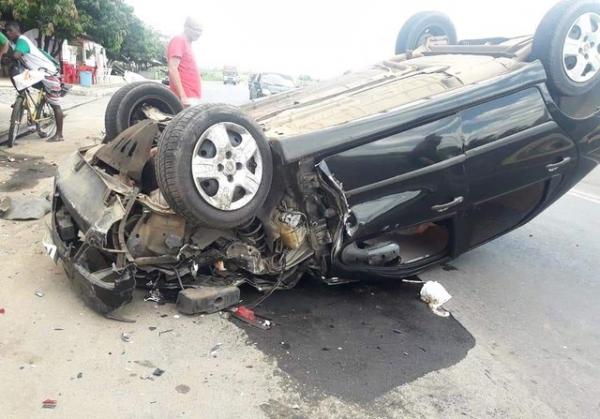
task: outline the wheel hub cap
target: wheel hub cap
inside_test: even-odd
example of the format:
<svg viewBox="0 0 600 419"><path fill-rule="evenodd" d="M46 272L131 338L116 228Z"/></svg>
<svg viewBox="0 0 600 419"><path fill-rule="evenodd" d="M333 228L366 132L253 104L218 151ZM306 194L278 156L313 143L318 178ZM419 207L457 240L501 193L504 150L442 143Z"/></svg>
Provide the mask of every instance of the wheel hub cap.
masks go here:
<svg viewBox="0 0 600 419"><path fill-rule="evenodd" d="M577 18L569 30L563 46L563 67L569 79L578 83L582 83L591 80L600 70L600 15L593 13L585 13Z"/></svg>
<svg viewBox="0 0 600 419"><path fill-rule="evenodd" d="M192 156L192 174L196 188L201 197L210 205L220 210L231 211L239 209L252 200L258 191L262 178L263 163L255 139L245 127L234 123L224 122L212 125L202 134L196 143Z"/></svg>

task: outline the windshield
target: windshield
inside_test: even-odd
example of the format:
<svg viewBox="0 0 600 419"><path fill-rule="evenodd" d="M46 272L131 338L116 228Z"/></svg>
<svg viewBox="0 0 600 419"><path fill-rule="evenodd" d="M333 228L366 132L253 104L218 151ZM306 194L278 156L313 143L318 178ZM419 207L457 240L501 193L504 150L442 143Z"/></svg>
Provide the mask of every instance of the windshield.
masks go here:
<svg viewBox="0 0 600 419"><path fill-rule="evenodd" d="M293 80L289 76L285 76L280 74L271 73L261 75L261 82L267 84L293 88L294 86Z"/></svg>

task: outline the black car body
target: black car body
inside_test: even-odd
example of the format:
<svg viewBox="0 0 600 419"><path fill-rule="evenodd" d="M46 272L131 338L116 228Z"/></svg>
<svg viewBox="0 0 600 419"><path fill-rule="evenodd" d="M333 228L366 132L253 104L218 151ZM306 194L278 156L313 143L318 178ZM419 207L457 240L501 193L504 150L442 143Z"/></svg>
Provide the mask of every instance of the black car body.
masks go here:
<svg viewBox="0 0 600 419"><path fill-rule="evenodd" d="M542 212L593 169L600 159L600 118L597 87L576 98L553 93L544 64L531 58L532 37L464 45L439 45L434 42L365 70L236 108L203 106L186 110L170 121L147 120L137 123L108 144L84 148L58 169L52 223L55 249L88 302L100 311L109 311L131 300L135 284L154 290L181 290L204 284L218 284L226 288L245 282L263 290L293 287L303 274L310 273L333 285L347 280L405 278L455 257L523 225ZM233 159L246 143L251 145L247 177L260 181L236 198L234 193L221 209L220 192L237 174ZM226 144L228 150L217 163L194 163L195 158L217 149L208 159L220 158L220 144ZM214 175L195 172L195 164L214 167ZM160 135L157 161L149 153ZM227 133L228 140L218 139L217 125ZM212 175L219 186L210 194Z"/></svg>

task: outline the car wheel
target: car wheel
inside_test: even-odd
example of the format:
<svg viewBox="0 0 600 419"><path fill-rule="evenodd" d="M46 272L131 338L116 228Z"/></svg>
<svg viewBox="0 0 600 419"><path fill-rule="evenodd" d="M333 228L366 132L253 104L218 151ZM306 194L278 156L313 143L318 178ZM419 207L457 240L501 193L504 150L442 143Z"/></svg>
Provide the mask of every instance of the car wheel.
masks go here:
<svg viewBox="0 0 600 419"><path fill-rule="evenodd" d="M116 91L111 98L105 111L105 137L103 142L107 142L115 138L120 132L117 125L117 111L124 97L133 89L141 85L152 83L145 81L140 82L136 82L125 85Z"/></svg>
<svg viewBox="0 0 600 419"><path fill-rule="evenodd" d="M570 96L578 96L587 93L600 83L600 3L592 0L585 0L579 1L567 0L557 4L545 15L535 33L532 50L532 58L541 60L547 72L550 89L561 95Z"/></svg>
<svg viewBox="0 0 600 419"><path fill-rule="evenodd" d="M159 187L172 209L186 218L189 222L219 228L235 228L253 218L265 202L271 186L273 165L270 147L259 126L237 108L229 105L200 105L183 111L168 124L160 139L156 170Z"/></svg>
<svg viewBox="0 0 600 419"><path fill-rule="evenodd" d="M424 44L429 37L434 36L447 36L449 44L454 44L458 41L455 27L447 15L434 11L424 11L416 14L409 18L402 27L397 37L395 49L395 54L402 54L415 49Z"/></svg>
<svg viewBox="0 0 600 419"><path fill-rule="evenodd" d="M175 115L179 113L183 108L180 100L170 89L159 83L152 82L148 82L135 87L127 92L123 97L117 109L116 116L116 122L117 132L120 133L139 122L147 118L143 111L144 106L151 106L166 114Z"/></svg>

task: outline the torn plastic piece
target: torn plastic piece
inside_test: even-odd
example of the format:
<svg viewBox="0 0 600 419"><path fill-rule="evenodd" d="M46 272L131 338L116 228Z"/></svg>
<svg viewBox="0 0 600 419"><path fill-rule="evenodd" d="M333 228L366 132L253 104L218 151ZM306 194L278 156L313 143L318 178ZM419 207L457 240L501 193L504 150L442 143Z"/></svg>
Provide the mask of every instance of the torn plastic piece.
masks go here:
<svg viewBox="0 0 600 419"><path fill-rule="evenodd" d="M36 290L35 293L35 295L41 298L42 297L44 297L44 292L40 290Z"/></svg>
<svg viewBox="0 0 600 419"><path fill-rule="evenodd" d="M131 334L124 332L122 332L121 335L121 339L123 342L130 343L132 342L132 338Z"/></svg>
<svg viewBox="0 0 600 419"><path fill-rule="evenodd" d="M57 405L57 400L49 399L47 399L42 402L42 408L49 409L54 409Z"/></svg>
<svg viewBox="0 0 600 419"><path fill-rule="evenodd" d="M272 327L272 323L270 320L257 316L254 311L247 307L243 306L240 306L235 309L231 311L233 317L250 325L258 328L263 330L267 330Z"/></svg>
<svg viewBox="0 0 600 419"><path fill-rule="evenodd" d="M427 303L434 314L443 317L448 317L450 313L440 307L452 298L451 296L441 284L435 281L427 281L422 288L420 294L421 300Z"/></svg>

